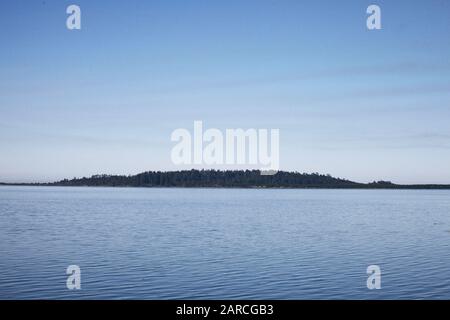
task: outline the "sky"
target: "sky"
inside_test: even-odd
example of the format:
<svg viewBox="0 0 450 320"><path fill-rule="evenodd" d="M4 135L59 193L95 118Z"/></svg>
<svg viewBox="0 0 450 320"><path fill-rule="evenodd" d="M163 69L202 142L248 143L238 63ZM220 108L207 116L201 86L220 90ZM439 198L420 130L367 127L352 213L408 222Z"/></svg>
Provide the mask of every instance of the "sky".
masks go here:
<svg viewBox="0 0 450 320"><path fill-rule="evenodd" d="M0 2L0 182L43 182L95 174L133 174L150 170L177 170L191 167L173 165L170 154L174 144L169 138L176 128L193 129L194 120L202 120L205 128L276 128L280 130L280 170L317 172L361 182L388 180L398 183L450 183L450 1L442 0L349 1L247 0L171 0L149 1L51 0L39 1L5 0ZM367 30L367 6L375 4L381 8L382 30ZM66 7L76 3L81 9L81 30L68 30Z"/></svg>

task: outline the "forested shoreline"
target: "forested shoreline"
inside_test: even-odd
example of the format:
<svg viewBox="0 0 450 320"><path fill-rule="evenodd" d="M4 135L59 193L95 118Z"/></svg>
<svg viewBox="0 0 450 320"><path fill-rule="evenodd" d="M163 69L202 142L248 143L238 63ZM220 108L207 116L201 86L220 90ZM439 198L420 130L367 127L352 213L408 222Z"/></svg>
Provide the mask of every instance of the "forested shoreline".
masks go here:
<svg viewBox="0 0 450 320"><path fill-rule="evenodd" d="M134 187L171 187L194 188L311 188L362 189L450 189L450 185L426 184L428 185L401 185L386 181L378 181L365 184L317 173L304 173L280 171L273 175L264 175L258 170L229 170L225 171L215 170L196 170L175 171L149 171L134 175L96 175L89 177L66 179L60 181L48 183L33 183L13 184L17 185L56 186ZM2 183L2 185L14 185L10 184Z"/></svg>

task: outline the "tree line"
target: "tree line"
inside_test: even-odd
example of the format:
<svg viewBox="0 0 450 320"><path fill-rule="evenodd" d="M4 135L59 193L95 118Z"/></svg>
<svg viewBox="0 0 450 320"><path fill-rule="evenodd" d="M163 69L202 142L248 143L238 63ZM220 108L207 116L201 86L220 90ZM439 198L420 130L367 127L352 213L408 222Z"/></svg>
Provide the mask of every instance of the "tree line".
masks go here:
<svg viewBox="0 0 450 320"><path fill-rule="evenodd" d="M280 171L273 175L262 175L260 170L193 170L175 171L149 171L134 175L94 175L90 177L67 179L50 183L23 183L14 185L68 186L129 187L177 187L194 188L198 187L213 188L336 188L344 189L355 188L378 189L450 189L450 185L438 185L434 184L422 185L405 185L395 184L389 181L375 181L371 183L360 183L351 181L346 179L336 178L328 174L290 172Z"/></svg>
<svg viewBox="0 0 450 320"><path fill-rule="evenodd" d="M95 175L90 177L76 178L70 180L66 179L51 184L49 185L68 186L111 186L118 187L122 186L139 187L236 187L249 188L253 187L268 188L291 188L320 187L341 188L356 187L362 184L343 179L333 178L332 176L315 173L310 174L304 173L280 171L273 175L262 175L260 170L229 170L225 171L215 170L196 170L177 171L151 171L145 172L135 175Z"/></svg>

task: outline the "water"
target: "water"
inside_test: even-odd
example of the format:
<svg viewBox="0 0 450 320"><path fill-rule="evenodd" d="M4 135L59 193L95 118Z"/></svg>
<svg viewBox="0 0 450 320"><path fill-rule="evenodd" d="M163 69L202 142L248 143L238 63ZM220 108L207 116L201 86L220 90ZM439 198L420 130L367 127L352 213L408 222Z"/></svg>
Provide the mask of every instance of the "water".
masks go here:
<svg viewBox="0 0 450 320"><path fill-rule="evenodd" d="M450 190L281 190L215 189L75 188L42 187L0 187L0 299L7 299L248 299L450 299ZM81 290L67 290L66 285L66 267L74 264L81 267ZM372 264L380 265L382 273L380 290L368 290L366 268Z"/></svg>

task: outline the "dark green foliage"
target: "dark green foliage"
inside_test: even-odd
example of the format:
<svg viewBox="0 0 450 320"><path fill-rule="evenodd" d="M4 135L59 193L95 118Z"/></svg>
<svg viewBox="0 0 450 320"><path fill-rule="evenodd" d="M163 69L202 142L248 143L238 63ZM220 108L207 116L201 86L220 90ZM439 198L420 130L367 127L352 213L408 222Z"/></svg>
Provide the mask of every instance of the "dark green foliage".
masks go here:
<svg viewBox="0 0 450 320"><path fill-rule="evenodd" d="M387 181L379 181L366 184L333 177L329 175L324 175L316 173L308 174L304 173L280 171L274 175L261 175L260 170L230 170L226 171L212 170L193 170L163 172L159 171L151 171L142 173L135 175L95 175L91 177L75 178L71 180L66 179L52 183L16 184L14 185L36 185L59 186L89 186L122 187L180 187L193 188L200 187L223 188L332 188L347 189L352 188L375 189L450 189L450 185L400 185Z"/></svg>
<svg viewBox="0 0 450 320"><path fill-rule="evenodd" d="M251 188L253 187L268 188L348 188L361 186L361 184L342 179L333 178L329 175L323 175L315 173L311 174L303 174L295 172L279 172L274 175L261 175L259 170L222 171L214 170L187 170L189 171L155 172L146 172L131 176L103 175L96 175L89 178L83 178L68 180L67 179L51 184L61 186L117 186L148 187L233 187Z"/></svg>
<svg viewBox="0 0 450 320"><path fill-rule="evenodd" d="M66 179L49 185L68 186L112 186L153 187L232 187L252 188L254 187L265 188L350 188L364 186L361 184L342 179L333 178L329 175L321 175L316 173L310 174L303 174L295 172L279 172L274 175L261 175L260 170L230 171L206 170L186 170L188 171L156 172L146 172L130 176L106 175L96 175L89 178L81 178L69 180Z"/></svg>

